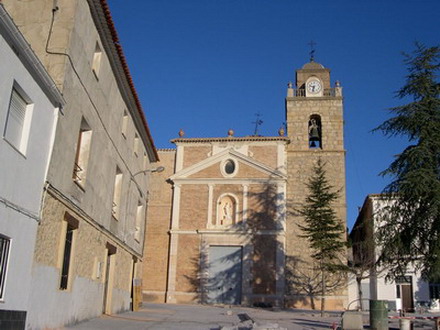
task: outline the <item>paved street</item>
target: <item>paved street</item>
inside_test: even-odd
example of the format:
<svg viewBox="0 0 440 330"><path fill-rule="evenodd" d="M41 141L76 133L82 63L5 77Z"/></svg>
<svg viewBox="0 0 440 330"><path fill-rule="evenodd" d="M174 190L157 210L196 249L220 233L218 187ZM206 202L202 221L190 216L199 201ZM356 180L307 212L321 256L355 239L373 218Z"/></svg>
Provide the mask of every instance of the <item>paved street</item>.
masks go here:
<svg viewBox="0 0 440 330"><path fill-rule="evenodd" d="M212 330L217 329L270 329L274 328L297 329L329 329L334 322L338 322L340 318L335 315L329 317L321 318L318 313L291 311L274 311L263 309L240 307L222 307L206 306L159 304L144 304L142 309L137 312L132 312L109 316L103 316L68 328L85 330L98 329L174 329L187 330L208 329Z"/></svg>
<svg viewBox="0 0 440 330"><path fill-rule="evenodd" d="M110 316L104 316L66 328L79 330L146 329L213 330L221 329L228 330L267 329L290 329L294 330L305 329L331 329L333 324L340 325L340 313L332 312L322 319L317 311L291 310L274 311L267 309L240 307L223 307L192 305L154 304L144 304L140 311L124 313ZM433 329L434 325L432 320L417 320L414 325L414 329ZM398 320L390 320L390 329L399 329ZM364 313L364 324L368 324L368 312Z"/></svg>

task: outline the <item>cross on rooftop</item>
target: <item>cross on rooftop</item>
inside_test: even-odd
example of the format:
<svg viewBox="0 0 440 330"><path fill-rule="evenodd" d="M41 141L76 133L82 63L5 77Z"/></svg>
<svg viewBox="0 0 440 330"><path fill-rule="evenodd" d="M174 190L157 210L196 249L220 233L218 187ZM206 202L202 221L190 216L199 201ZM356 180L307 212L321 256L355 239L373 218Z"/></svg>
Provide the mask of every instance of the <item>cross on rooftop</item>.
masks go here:
<svg viewBox="0 0 440 330"><path fill-rule="evenodd" d="M312 39L308 44L309 44L311 49L310 54L310 62L314 62L315 47L313 47L317 45L316 44Z"/></svg>

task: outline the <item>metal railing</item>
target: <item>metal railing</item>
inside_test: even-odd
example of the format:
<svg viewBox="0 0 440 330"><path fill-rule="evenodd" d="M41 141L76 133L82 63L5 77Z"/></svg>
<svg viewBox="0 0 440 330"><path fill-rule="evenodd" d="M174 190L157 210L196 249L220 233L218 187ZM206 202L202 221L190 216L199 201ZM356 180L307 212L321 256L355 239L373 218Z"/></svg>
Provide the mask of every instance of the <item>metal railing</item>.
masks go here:
<svg viewBox="0 0 440 330"><path fill-rule="evenodd" d="M112 214L115 218L116 217L117 209L118 205L114 202L112 202Z"/></svg>
<svg viewBox="0 0 440 330"><path fill-rule="evenodd" d="M83 169L76 163L74 164L73 179L74 181L80 183L82 180L83 179L82 176Z"/></svg>
<svg viewBox="0 0 440 330"><path fill-rule="evenodd" d="M333 97L337 96L336 89L337 88L328 88L323 90L323 97ZM293 91L293 96L296 97L306 97L306 90L304 89L292 89Z"/></svg>

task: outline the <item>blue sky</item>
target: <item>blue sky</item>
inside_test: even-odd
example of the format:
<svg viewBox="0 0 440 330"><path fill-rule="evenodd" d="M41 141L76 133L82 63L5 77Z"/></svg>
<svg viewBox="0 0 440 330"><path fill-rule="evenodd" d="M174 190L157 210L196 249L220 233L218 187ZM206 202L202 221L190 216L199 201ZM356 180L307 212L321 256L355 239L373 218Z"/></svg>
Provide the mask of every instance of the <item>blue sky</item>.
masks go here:
<svg viewBox="0 0 440 330"><path fill-rule="evenodd" d="M168 141L176 137L181 128L186 132L185 137L199 137L226 136L229 128L234 129L236 136L252 135L254 131L255 114L259 112L263 121L258 134L274 137L285 119L284 105L287 83L295 79L295 70L309 61L310 41L316 42L316 61L331 69L332 81L339 80L344 89L345 133L347 193L347 224L351 227L367 194L380 193L390 179L377 176L407 144L406 139L388 138L370 131L389 117L387 109L405 102L394 98L395 92L404 84L406 72L401 51L410 52L416 40L430 46L440 44L440 1L436 0L304 1L286 0L108 0L118 33L157 148L173 147Z"/></svg>

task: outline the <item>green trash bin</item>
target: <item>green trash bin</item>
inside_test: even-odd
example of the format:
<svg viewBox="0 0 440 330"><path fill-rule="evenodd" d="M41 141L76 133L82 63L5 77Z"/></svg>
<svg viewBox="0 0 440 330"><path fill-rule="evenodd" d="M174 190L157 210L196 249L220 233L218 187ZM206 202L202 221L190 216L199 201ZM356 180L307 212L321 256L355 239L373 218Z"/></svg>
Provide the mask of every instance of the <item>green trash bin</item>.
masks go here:
<svg viewBox="0 0 440 330"><path fill-rule="evenodd" d="M388 324L388 316L387 301L383 300L371 300L369 301L370 313L370 329L379 330L387 330L389 329Z"/></svg>

